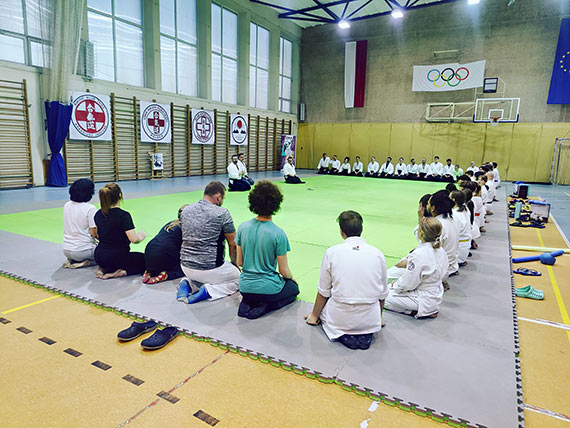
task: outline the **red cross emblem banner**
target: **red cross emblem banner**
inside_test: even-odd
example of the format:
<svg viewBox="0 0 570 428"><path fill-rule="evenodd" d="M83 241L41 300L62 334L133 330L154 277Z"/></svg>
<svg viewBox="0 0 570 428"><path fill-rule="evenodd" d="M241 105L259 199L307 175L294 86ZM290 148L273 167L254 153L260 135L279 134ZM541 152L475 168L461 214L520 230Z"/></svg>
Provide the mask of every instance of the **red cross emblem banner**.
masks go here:
<svg viewBox="0 0 570 428"><path fill-rule="evenodd" d="M110 100L109 96L80 92L72 92L71 101L73 108L69 131L69 140L89 140L108 141L112 140Z"/></svg>
<svg viewBox="0 0 570 428"><path fill-rule="evenodd" d="M413 80L412 91L416 91L439 92L478 88L483 86L486 60L463 64L454 63L422 66L413 66Z"/></svg>
<svg viewBox="0 0 570 428"><path fill-rule="evenodd" d="M236 145L243 146L248 144L249 134L249 128L248 117L243 115L237 114L230 114L230 145Z"/></svg>
<svg viewBox="0 0 570 428"><path fill-rule="evenodd" d="M192 135L192 144L204 144L211 145L215 144L214 119L214 111L197 109L191 109Z"/></svg>
<svg viewBox="0 0 570 428"><path fill-rule="evenodd" d="M151 103L144 101L140 101L140 116L141 142L171 143L171 129L170 106L166 104Z"/></svg>

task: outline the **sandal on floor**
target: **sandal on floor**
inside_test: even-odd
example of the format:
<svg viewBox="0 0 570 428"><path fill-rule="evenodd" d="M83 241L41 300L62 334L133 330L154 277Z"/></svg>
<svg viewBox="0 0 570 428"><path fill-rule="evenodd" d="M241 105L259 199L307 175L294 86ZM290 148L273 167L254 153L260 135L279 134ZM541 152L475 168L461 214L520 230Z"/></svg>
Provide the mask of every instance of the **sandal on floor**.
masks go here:
<svg viewBox="0 0 570 428"><path fill-rule="evenodd" d="M516 297L521 297L528 298L536 300L543 300L544 298L544 293L542 290L538 290L533 287L529 285L525 287L516 288L515 293Z"/></svg>
<svg viewBox="0 0 570 428"><path fill-rule="evenodd" d="M123 330L118 333L118 340L125 342L133 340L144 334L153 330L157 327L157 323L153 321L149 321L143 323L133 322L129 328Z"/></svg>
<svg viewBox="0 0 570 428"><path fill-rule="evenodd" d="M153 335L146 339L141 342L141 346L145 349L150 350L160 349L175 338L178 334L178 329L175 327L167 327L161 330L157 330Z"/></svg>
<svg viewBox="0 0 570 428"><path fill-rule="evenodd" d="M534 269L524 268L518 268L513 271L513 273L528 276L540 276L543 274Z"/></svg>

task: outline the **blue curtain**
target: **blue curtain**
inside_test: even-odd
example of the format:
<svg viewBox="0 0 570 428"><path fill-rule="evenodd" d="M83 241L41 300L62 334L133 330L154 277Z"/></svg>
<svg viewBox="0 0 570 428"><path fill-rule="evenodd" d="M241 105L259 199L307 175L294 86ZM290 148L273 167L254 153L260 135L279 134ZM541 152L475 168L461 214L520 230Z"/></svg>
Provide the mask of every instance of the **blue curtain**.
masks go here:
<svg viewBox="0 0 570 428"><path fill-rule="evenodd" d="M72 105L65 105L55 101L50 102L46 101L45 105L49 146L51 151L51 157L46 185L54 187L63 187L67 186L67 179L65 165L63 158L60 152L63 147L69 128L72 112Z"/></svg>

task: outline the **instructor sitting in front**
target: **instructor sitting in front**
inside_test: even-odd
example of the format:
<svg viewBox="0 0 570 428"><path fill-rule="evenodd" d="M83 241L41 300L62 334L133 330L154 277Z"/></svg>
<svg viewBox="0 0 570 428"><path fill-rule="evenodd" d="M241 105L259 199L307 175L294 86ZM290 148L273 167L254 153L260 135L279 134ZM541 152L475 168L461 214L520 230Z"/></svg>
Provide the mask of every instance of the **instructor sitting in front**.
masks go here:
<svg viewBox="0 0 570 428"><path fill-rule="evenodd" d="M243 177L240 171L240 167L238 163L238 155L232 155L231 159L231 163L228 165L227 169L229 181L229 191L247 191L251 189L251 186L247 179Z"/></svg>
<svg viewBox="0 0 570 428"><path fill-rule="evenodd" d="M318 291L312 313L306 317L306 322L311 325L316 325L321 321L324 330L330 340L337 340L350 349L368 349L373 339L373 333L380 331L382 324L381 314L385 298L388 294L386 263L383 253L378 249L368 244L360 236L362 232L362 217L356 211L344 211L339 215L340 234L345 241L326 250L322 263Z"/></svg>

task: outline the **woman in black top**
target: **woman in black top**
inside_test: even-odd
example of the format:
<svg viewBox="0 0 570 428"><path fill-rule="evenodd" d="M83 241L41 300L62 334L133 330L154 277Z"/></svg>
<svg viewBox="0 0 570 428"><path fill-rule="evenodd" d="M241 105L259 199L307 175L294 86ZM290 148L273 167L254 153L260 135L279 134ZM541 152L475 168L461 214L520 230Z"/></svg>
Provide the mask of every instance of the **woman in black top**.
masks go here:
<svg viewBox="0 0 570 428"><path fill-rule="evenodd" d="M107 279L130 275L141 274L145 271L144 253L130 252L130 243L138 243L144 240L146 236L145 231L136 232L132 219L130 214L119 207L122 200L122 191L117 183L109 183L99 190L101 209L97 211L94 218L97 229L99 244L95 251L95 260L99 266L96 276L101 279Z"/></svg>
<svg viewBox="0 0 570 428"><path fill-rule="evenodd" d="M145 258L146 270L143 276L142 282L150 285L167 280L176 279L184 276L180 263L180 253L182 242L182 233L180 221L180 217L182 210L188 205L184 204L178 211L178 219L168 223L159 232L147 245L145 251Z"/></svg>

